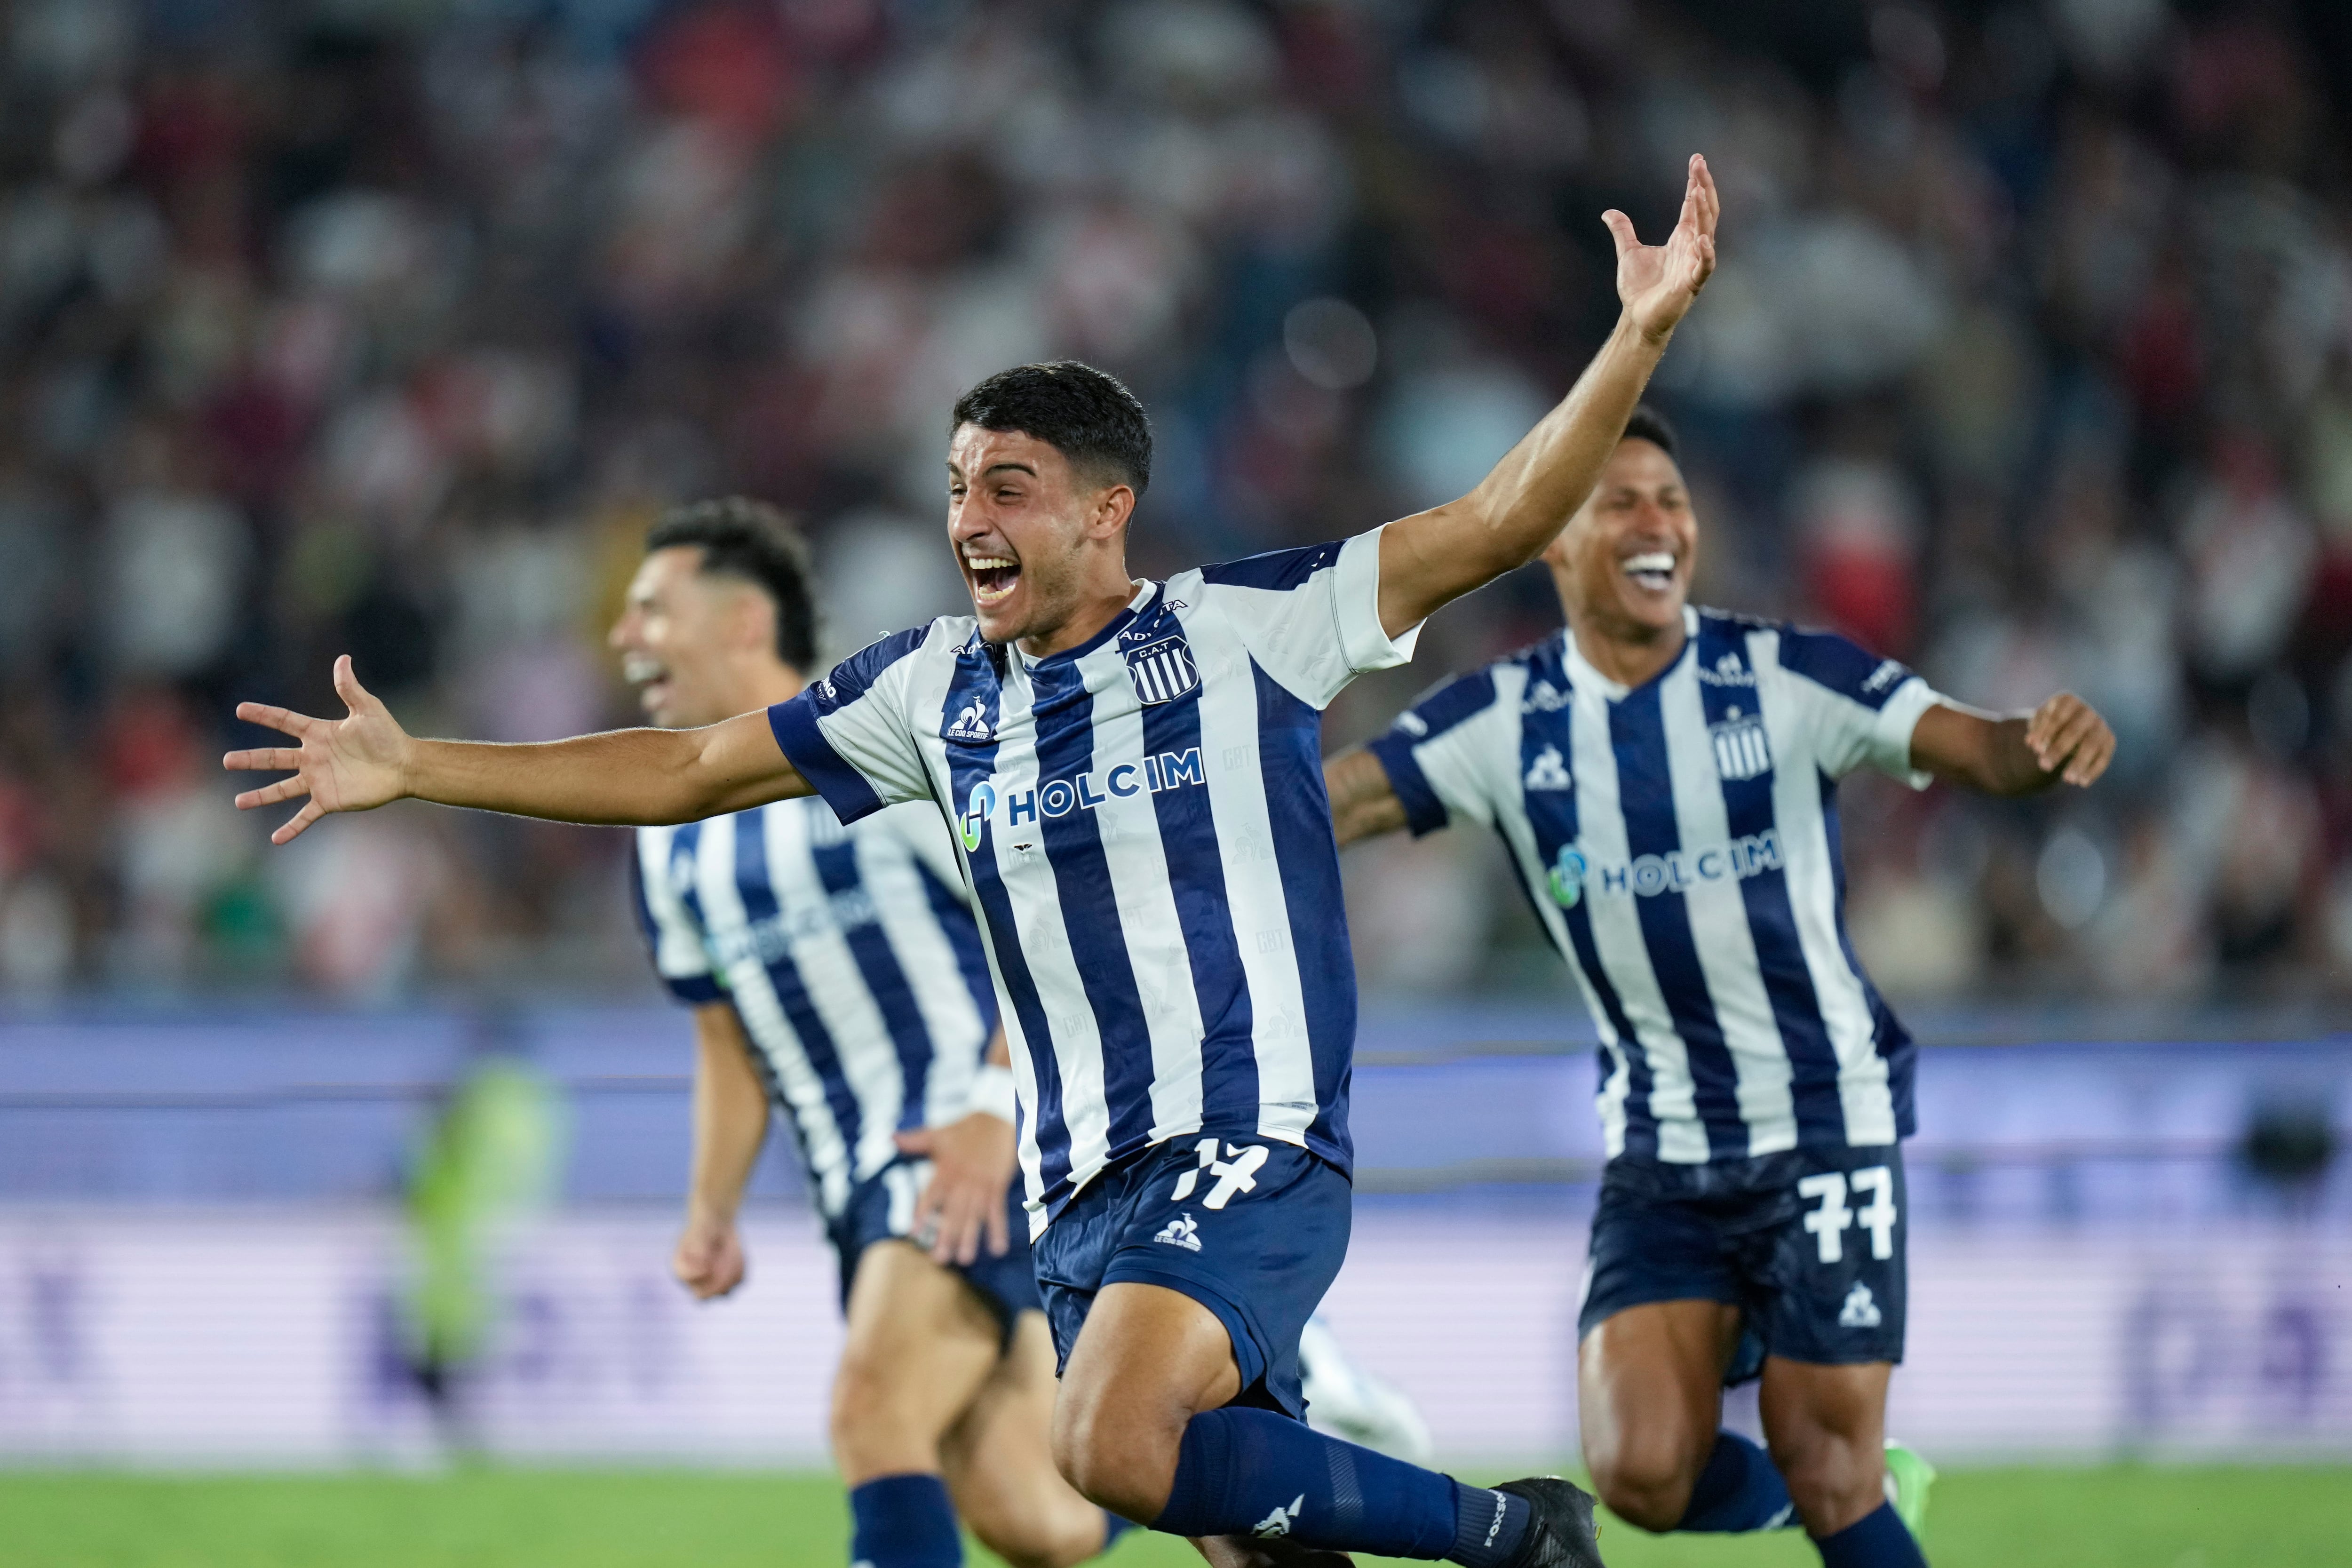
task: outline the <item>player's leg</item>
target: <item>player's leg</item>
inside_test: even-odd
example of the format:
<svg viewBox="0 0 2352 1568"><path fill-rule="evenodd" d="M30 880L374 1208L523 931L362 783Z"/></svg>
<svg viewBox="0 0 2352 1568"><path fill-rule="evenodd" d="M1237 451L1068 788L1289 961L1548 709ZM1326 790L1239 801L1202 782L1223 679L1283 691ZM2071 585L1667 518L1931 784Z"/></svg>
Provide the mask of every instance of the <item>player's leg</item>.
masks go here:
<svg viewBox="0 0 2352 1568"><path fill-rule="evenodd" d="M1281 1554L1360 1551L1493 1567L1599 1562L1591 1549L1590 1499L1563 1482L1519 1483L1491 1492L1313 1431L1301 1419L1297 1338L1344 1257L1349 1210L1346 1178L1307 1153L1282 1145L1223 1146L1204 1138L1196 1149L1160 1150L1074 1201L1037 1244L1037 1272L1066 1360L1054 1430L1056 1461L1081 1492L1117 1513L1194 1540L1213 1563L1254 1562L1255 1542L1279 1542Z"/></svg>
<svg viewBox="0 0 2352 1568"><path fill-rule="evenodd" d="M1002 1331L994 1316L957 1275L904 1240L882 1240L865 1247L856 1258L847 1304L846 1337L834 1387L831 1434L835 1458L849 1493L854 1523L853 1561L880 1568L952 1568L962 1560L958 1520L941 1470L940 1442L990 1377L997 1361Z"/></svg>
<svg viewBox="0 0 2352 1568"><path fill-rule="evenodd" d="M1766 1363L1759 1399L1772 1456L1827 1568L1922 1568L1926 1560L1885 1490L1885 1409L1891 1363L1816 1364L1774 1356Z"/></svg>
<svg viewBox="0 0 2352 1568"><path fill-rule="evenodd" d="M1755 1277L1760 1332L1769 1348L1759 1400L1768 1440L1801 1519L1830 1568L1919 1568L1924 1563L1916 1540L1885 1493L1885 1412L1891 1366L1901 1360L1907 1307L1907 1199L1899 1149L1795 1152L1778 1224L1756 1234L1763 1261Z"/></svg>
<svg viewBox="0 0 2352 1568"><path fill-rule="evenodd" d="M939 1447L942 1468L958 1511L975 1535L1014 1568L1065 1568L1101 1552L1119 1525L1104 1510L1079 1496L1054 1465L1050 1436L1055 1392L1055 1358L1048 1327L1041 1312L1022 1312L1000 1362Z"/></svg>
<svg viewBox="0 0 2352 1568"><path fill-rule="evenodd" d="M1601 1320L1580 1340L1578 1364L1579 1416L1583 1452L1598 1495L1614 1512L1643 1529L1662 1532L1684 1527L1698 1483L1717 1444L1723 1373L1739 1333L1739 1309L1710 1299L1652 1301L1626 1308Z"/></svg>
<svg viewBox="0 0 2352 1568"><path fill-rule="evenodd" d="M1599 1494L1619 1515L1649 1531L1742 1531L1779 1527L1790 1514L1790 1500L1765 1450L1737 1434L1719 1429L1722 1387L1736 1351L1745 1360L1753 1344L1742 1344L1741 1276L1726 1237L1721 1202L1701 1203L1692 1188L1705 1172L1671 1172L1614 1161L1606 1171L1593 1221L1589 1274L1580 1311L1579 1398L1583 1450Z"/></svg>

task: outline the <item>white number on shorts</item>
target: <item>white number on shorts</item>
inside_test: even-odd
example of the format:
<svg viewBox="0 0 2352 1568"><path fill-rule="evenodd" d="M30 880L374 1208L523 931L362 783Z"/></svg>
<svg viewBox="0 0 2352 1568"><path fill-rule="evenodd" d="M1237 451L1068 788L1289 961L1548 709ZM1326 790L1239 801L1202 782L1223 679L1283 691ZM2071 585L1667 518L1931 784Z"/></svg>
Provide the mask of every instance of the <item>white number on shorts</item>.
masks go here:
<svg viewBox="0 0 2352 1568"><path fill-rule="evenodd" d="M1849 1176L1833 1171L1802 1177L1797 1186L1801 1196L1818 1199L1820 1205L1804 1215L1804 1228L1817 1237L1819 1261L1827 1264L1842 1261L1843 1232L1857 1222L1870 1233L1872 1258L1884 1260L1893 1255L1892 1232L1897 1219L1890 1168L1880 1166L1853 1171L1849 1181L1853 1193L1870 1194L1870 1201L1858 1211L1848 1206Z"/></svg>
<svg viewBox="0 0 2352 1568"><path fill-rule="evenodd" d="M1893 1196L1894 1184L1889 1167L1881 1166L1854 1171L1850 1179L1853 1192L1871 1194L1871 1201L1856 1213L1855 1221L1870 1232L1873 1258L1888 1259L1893 1254L1892 1231L1898 1217Z"/></svg>
<svg viewBox="0 0 2352 1568"><path fill-rule="evenodd" d="M1213 1137L1201 1139L1196 1145L1198 1166L1181 1173L1171 1195L1171 1202L1182 1202L1192 1195L1204 1171L1214 1179L1202 1204L1210 1210L1222 1210L1237 1191L1247 1193L1255 1190L1255 1173L1265 1163L1269 1152L1265 1145L1225 1146L1226 1159L1219 1159L1219 1140Z"/></svg>

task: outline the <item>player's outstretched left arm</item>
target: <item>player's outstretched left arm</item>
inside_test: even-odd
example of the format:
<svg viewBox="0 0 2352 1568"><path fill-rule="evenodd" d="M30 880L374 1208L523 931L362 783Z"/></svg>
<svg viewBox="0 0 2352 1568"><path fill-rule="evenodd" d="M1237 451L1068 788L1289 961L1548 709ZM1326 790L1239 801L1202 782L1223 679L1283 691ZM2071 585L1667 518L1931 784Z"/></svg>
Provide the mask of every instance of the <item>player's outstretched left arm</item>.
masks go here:
<svg viewBox="0 0 2352 1568"><path fill-rule="evenodd" d="M1714 269L1719 201L1705 158L1693 155L1678 223L1663 246L1642 247L1626 215L1614 210L1602 215L1616 244L1622 318L1569 395L1467 496L1389 525L1381 538L1380 609L1384 629L1397 637L1450 601L1537 557L1584 502L1673 335Z"/></svg>
<svg viewBox="0 0 2352 1568"><path fill-rule="evenodd" d="M2085 788L2103 774L2114 756L2116 740L2106 721L2080 697L2063 691L2048 699L2030 715L2000 716L1946 702L1930 707L1918 719L1910 742L1912 764L1945 781L1997 795L2012 796L2034 794L2060 783Z"/></svg>
<svg viewBox="0 0 2352 1568"><path fill-rule="evenodd" d="M330 812L367 811L402 797L584 825L658 825L688 822L814 791L780 751L764 712L753 712L697 730L628 729L541 744L517 745L420 740L408 736L381 701L361 686L346 655L334 665L334 687L349 710L341 721L319 719L257 703L240 703L237 718L282 731L299 744L228 752L223 765L232 771L288 771L294 775L236 796L239 810L303 799L299 811L271 835L282 846Z"/></svg>

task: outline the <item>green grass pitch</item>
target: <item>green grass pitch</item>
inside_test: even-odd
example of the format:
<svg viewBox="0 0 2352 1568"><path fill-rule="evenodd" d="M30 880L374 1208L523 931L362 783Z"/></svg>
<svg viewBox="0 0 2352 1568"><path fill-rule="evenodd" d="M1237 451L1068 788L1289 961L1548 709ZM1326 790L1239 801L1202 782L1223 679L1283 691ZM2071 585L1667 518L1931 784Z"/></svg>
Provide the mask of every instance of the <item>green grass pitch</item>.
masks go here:
<svg viewBox="0 0 2352 1568"><path fill-rule="evenodd" d="M446 1476L161 1477L69 1471L0 1474L0 1564L18 1568L840 1568L845 1560L845 1513L837 1487L826 1477L761 1473L481 1469ZM1937 1568L2316 1568L2352 1561L2352 1467L2008 1468L1948 1471L1936 1490L1927 1548ZM1615 1524L1601 1538L1612 1568L1756 1568L1818 1563L1801 1537L1658 1539ZM1117 1568L1173 1568L1200 1562L1179 1542L1131 1533L1108 1561Z"/></svg>

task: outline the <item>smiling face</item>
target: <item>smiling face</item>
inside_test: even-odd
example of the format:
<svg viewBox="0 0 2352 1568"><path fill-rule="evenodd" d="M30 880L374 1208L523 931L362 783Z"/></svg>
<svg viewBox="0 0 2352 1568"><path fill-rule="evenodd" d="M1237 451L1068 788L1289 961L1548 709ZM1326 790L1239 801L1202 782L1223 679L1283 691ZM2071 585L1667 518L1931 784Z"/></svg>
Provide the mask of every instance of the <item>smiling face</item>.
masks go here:
<svg viewBox="0 0 2352 1568"><path fill-rule="evenodd" d="M688 728L710 724L780 699L772 694L786 682L797 687L797 676L775 654L775 605L761 589L738 578L703 572L703 548L692 544L655 550L646 557L628 588L624 611L610 631L608 644L621 653L624 677L636 691L647 721L660 728Z"/></svg>
<svg viewBox="0 0 2352 1568"><path fill-rule="evenodd" d="M1580 643L1593 637L1607 642L1646 647L1664 640L1679 647L1684 608L1696 558L1697 529L1688 493L1677 466L1664 449L1649 440L1632 437L1621 442L1604 466L1590 499L1544 553Z"/></svg>
<svg viewBox="0 0 2352 1568"><path fill-rule="evenodd" d="M965 423L953 433L949 456L949 532L984 638L999 644L1018 640L1034 656L1081 641L1125 604L1132 592L1124 563L1124 532L1136 499L1129 484L1094 482L1052 445L1021 432L991 430Z"/></svg>

